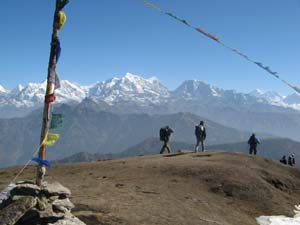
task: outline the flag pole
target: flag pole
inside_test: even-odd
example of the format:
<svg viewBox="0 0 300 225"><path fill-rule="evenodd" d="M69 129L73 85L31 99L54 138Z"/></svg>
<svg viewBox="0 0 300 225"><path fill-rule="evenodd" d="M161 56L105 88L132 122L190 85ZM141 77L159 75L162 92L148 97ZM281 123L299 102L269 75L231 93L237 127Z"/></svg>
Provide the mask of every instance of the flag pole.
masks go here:
<svg viewBox="0 0 300 225"><path fill-rule="evenodd" d="M55 99L54 92L55 85L53 81L51 78L55 72L56 66L56 43L58 36L58 29L57 25L59 21L58 14L60 10L60 0L56 0L55 10L54 14L53 23L53 29L51 41L51 48L48 67L47 83L44 106L42 124L40 139L40 143L39 156L40 159L45 160L46 158L46 147L47 146L43 145L43 141L45 138L49 129L49 122L51 118L51 107L52 103ZM43 179L45 175L46 171L46 169L45 165L40 164L37 166L36 183L40 188L42 185Z"/></svg>

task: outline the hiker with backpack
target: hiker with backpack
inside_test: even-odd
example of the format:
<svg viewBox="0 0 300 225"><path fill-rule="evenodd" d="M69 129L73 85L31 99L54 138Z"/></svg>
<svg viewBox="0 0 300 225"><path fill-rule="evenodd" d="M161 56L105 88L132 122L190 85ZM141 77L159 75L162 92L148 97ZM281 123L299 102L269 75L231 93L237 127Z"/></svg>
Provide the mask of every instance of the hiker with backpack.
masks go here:
<svg viewBox="0 0 300 225"><path fill-rule="evenodd" d="M284 154L280 160L280 163L285 164L286 166L287 162L286 157Z"/></svg>
<svg viewBox="0 0 300 225"><path fill-rule="evenodd" d="M196 140L197 140L195 148L195 152L198 152L199 146L200 142L201 144L202 152L205 151L204 148L204 141L206 138L206 131L204 126L204 122L202 121L200 121L199 125L196 125L195 128L195 132Z"/></svg>
<svg viewBox="0 0 300 225"><path fill-rule="evenodd" d="M248 141L249 146L250 144L249 154L252 154L252 152L255 156L257 153L257 144L261 144L260 143L257 138L256 139L254 132L250 137Z"/></svg>
<svg viewBox="0 0 300 225"><path fill-rule="evenodd" d="M164 143L161 149L160 154L163 154L166 149L169 154L171 151L171 149L169 145L168 144L168 143L170 139L171 134L175 131L168 126L165 126L160 129L160 141L163 141Z"/></svg>
<svg viewBox="0 0 300 225"><path fill-rule="evenodd" d="M295 158L294 154L291 155L292 161L292 166L295 166Z"/></svg>
<svg viewBox="0 0 300 225"><path fill-rule="evenodd" d="M288 158L288 165L293 166L292 160L292 156L290 155Z"/></svg>

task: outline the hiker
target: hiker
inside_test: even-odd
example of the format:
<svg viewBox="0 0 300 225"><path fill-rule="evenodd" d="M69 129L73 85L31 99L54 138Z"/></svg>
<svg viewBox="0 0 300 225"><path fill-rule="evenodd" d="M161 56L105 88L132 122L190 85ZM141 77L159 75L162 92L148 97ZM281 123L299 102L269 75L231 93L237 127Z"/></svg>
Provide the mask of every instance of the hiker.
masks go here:
<svg viewBox="0 0 300 225"><path fill-rule="evenodd" d="M201 144L202 152L206 151L204 149L204 141L206 138L206 131L204 126L204 122L202 121L200 121L199 125L196 125L195 127L195 131L196 141L195 152L198 152L199 146L200 142Z"/></svg>
<svg viewBox="0 0 300 225"><path fill-rule="evenodd" d="M280 160L280 162L286 165L287 163L286 156L284 154Z"/></svg>
<svg viewBox="0 0 300 225"><path fill-rule="evenodd" d="M295 166L295 157L293 153L292 156L292 166Z"/></svg>
<svg viewBox="0 0 300 225"><path fill-rule="evenodd" d="M164 143L161 149L160 154L163 154L165 150L167 150L169 154L171 151L171 149L169 145L168 144L170 137L171 133L175 132L168 126L167 126L160 128L160 140L164 142Z"/></svg>
<svg viewBox="0 0 300 225"><path fill-rule="evenodd" d="M288 165L293 166L291 154L288 158Z"/></svg>
<svg viewBox="0 0 300 225"><path fill-rule="evenodd" d="M258 154L257 153L257 144L261 144L260 143L257 138L256 139L254 132L250 137L248 141L249 146L250 144L249 154L252 154L253 151L254 155Z"/></svg>

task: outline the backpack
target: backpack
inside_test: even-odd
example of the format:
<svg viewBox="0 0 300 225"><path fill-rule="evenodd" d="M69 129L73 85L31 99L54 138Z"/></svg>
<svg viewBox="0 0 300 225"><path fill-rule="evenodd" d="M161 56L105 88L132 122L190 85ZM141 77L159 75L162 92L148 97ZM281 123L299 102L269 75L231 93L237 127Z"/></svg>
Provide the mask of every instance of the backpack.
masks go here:
<svg viewBox="0 0 300 225"><path fill-rule="evenodd" d="M165 127L161 128L160 129L160 134L159 132L160 136L160 140L163 141L164 141L167 135L167 128Z"/></svg>
<svg viewBox="0 0 300 225"><path fill-rule="evenodd" d="M196 137L200 138L204 136L204 126L202 130L201 127L198 125L196 126L195 127L195 133Z"/></svg>

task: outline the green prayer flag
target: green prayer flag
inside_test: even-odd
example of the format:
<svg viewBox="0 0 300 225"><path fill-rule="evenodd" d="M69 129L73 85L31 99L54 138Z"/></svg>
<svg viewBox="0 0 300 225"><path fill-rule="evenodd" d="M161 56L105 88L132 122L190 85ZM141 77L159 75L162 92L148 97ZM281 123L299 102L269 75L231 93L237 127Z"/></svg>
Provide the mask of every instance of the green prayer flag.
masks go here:
<svg viewBox="0 0 300 225"><path fill-rule="evenodd" d="M52 114L51 122L50 125L50 129L53 129L62 127L63 119L63 115L61 114Z"/></svg>

